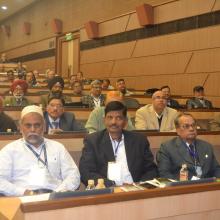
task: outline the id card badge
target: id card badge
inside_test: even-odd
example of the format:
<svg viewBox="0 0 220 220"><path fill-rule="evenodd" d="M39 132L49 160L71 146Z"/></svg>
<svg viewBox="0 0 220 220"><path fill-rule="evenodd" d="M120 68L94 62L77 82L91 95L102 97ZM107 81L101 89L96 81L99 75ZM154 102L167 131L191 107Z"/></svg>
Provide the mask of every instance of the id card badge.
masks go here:
<svg viewBox="0 0 220 220"><path fill-rule="evenodd" d="M108 178L109 179L116 182L116 185L121 185L122 183L122 167L121 163L117 162L108 162L108 170L107 174Z"/></svg>
<svg viewBox="0 0 220 220"><path fill-rule="evenodd" d="M195 166L195 168L197 176L198 177L200 178L202 175L202 170L201 166Z"/></svg>
<svg viewBox="0 0 220 220"><path fill-rule="evenodd" d="M37 166L33 166L30 171L28 179L29 180L29 184L33 186L35 186L44 187L46 182L46 173L47 171L45 167L43 167L36 165Z"/></svg>

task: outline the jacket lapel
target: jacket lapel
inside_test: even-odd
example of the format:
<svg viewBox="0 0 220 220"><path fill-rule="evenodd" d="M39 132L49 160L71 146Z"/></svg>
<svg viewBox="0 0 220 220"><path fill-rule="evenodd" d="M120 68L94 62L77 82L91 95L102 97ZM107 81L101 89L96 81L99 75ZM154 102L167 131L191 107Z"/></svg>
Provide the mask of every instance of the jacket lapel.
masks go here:
<svg viewBox="0 0 220 220"><path fill-rule="evenodd" d="M162 119L161 124L160 130L165 130L164 127L165 129L166 125L168 119L167 114L168 116L168 111L166 107L164 110Z"/></svg>
<svg viewBox="0 0 220 220"><path fill-rule="evenodd" d="M126 131L123 132L124 136L124 142L126 155L127 161L128 169L131 170L130 168L132 167L133 159L135 158L134 153L134 149L133 140L126 132Z"/></svg>
<svg viewBox="0 0 220 220"><path fill-rule="evenodd" d="M151 106L150 109L150 115L149 119L147 117L147 120L151 120L150 121L150 126L149 124L150 129L153 128L157 128L155 129L159 130L159 126L158 119L155 112L153 108L153 106Z"/></svg>
<svg viewBox="0 0 220 220"><path fill-rule="evenodd" d="M102 148L102 150L104 153L104 157L106 161L115 161L115 159L112 145L109 135L110 134L106 131L108 130L105 130L103 135L103 139L102 137L100 144L100 148Z"/></svg>
<svg viewBox="0 0 220 220"><path fill-rule="evenodd" d="M193 164L193 161L190 155L184 142L179 138L177 140L177 145L179 153L184 159L186 161L190 164Z"/></svg>

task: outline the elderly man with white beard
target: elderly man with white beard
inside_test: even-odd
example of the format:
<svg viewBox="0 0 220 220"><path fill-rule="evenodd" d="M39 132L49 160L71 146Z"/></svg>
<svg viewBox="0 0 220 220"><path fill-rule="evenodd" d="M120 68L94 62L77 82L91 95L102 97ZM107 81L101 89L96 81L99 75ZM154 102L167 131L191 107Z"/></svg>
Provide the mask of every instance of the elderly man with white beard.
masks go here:
<svg viewBox="0 0 220 220"><path fill-rule="evenodd" d="M43 136L45 125L42 109L38 106L32 105L24 108L21 113L20 129L23 137L8 144L0 152L0 193L6 196L18 196L29 195L52 192L53 191L60 192L58 191L74 190L78 188L80 183L80 175L77 167L70 155L62 144L52 140L44 138Z"/></svg>

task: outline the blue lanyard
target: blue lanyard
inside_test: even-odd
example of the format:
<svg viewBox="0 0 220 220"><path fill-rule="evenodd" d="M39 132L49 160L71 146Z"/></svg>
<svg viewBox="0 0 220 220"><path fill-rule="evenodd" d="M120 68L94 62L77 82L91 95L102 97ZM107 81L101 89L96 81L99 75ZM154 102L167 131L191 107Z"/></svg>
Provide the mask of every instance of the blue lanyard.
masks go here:
<svg viewBox="0 0 220 220"><path fill-rule="evenodd" d="M114 156L116 159L118 151L120 143L121 143L121 139L120 138L119 142L117 142L118 141L113 140L114 146L113 148L114 152ZM115 144L116 142L118 143L117 144ZM115 148L115 146L116 146L116 147Z"/></svg>
<svg viewBox="0 0 220 220"><path fill-rule="evenodd" d="M194 161L194 166L196 167L197 166L198 158L198 154L196 150L195 144L193 144L193 149L191 149L186 143L186 146L190 155Z"/></svg>
<svg viewBox="0 0 220 220"><path fill-rule="evenodd" d="M36 151L34 151L30 145L26 143L25 144L32 152L34 154L38 160L39 161L45 166L48 168L48 164L47 157L46 147L44 143L43 145L40 153L39 155ZM45 161L43 161L40 157L42 150L44 151L44 155Z"/></svg>
<svg viewBox="0 0 220 220"><path fill-rule="evenodd" d="M49 118L48 113L46 113L46 117L48 122L48 125L50 129L53 129L54 126L52 125ZM58 122L58 126L57 129L59 127L59 123Z"/></svg>

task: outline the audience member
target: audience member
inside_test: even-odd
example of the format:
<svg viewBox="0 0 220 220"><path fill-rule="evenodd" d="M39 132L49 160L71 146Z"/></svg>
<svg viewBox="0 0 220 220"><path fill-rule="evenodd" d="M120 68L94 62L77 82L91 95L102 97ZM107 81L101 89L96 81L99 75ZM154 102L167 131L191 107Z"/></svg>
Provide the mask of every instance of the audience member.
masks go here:
<svg viewBox="0 0 220 220"><path fill-rule="evenodd" d="M94 133L92 132L100 131L106 128L104 123L105 113L105 108L106 107L102 106L94 109L90 114L85 126L89 133ZM120 94L119 91L109 91L106 96L105 105L112 101L116 101L123 102L123 98ZM128 117L128 124L124 127L128 130L133 130L135 129L133 125L129 116Z"/></svg>
<svg viewBox="0 0 220 220"><path fill-rule="evenodd" d="M79 82L82 83L79 81L77 81L76 76L77 75L71 75L70 77L69 84L69 88L72 89L73 89L73 86L75 82Z"/></svg>
<svg viewBox="0 0 220 220"><path fill-rule="evenodd" d="M86 80L84 77L82 72L80 71L76 73L76 81L79 81L83 84Z"/></svg>
<svg viewBox="0 0 220 220"><path fill-rule="evenodd" d="M13 95L14 96L8 96L4 99L3 104L5 106L26 106L31 104L31 100L30 102L25 96L26 92L27 92L28 86L27 82L25 80L17 79L15 80L14 80L11 86L11 91Z"/></svg>
<svg viewBox="0 0 220 220"><path fill-rule="evenodd" d="M203 97L205 96L204 91L204 87L200 86L197 86L193 88L194 97L191 99L187 100L186 105L188 110L189 109L204 108L208 109L213 108L212 103L208 100L207 100Z"/></svg>
<svg viewBox="0 0 220 220"><path fill-rule="evenodd" d="M13 70L9 70L8 72L7 70L7 81L12 83L13 82L15 78Z"/></svg>
<svg viewBox="0 0 220 220"><path fill-rule="evenodd" d="M104 79L102 82L102 89L105 90L113 90L114 88L111 84L109 79Z"/></svg>
<svg viewBox="0 0 220 220"><path fill-rule="evenodd" d="M7 58L6 53L3 53L1 54L0 63L9 63L10 62Z"/></svg>
<svg viewBox="0 0 220 220"><path fill-rule="evenodd" d="M25 80L26 70L26 66L21 63L23 62L18 62L16 71L17 71L18 80L19 79Z"/></svg>
<svg viewBox="0 0 220 220"><path fill-rule="evenodd" d="M73 91L72 95L77 96L83 96L87 94L83 91L83 86L81 82L77 81L75 81L74 83L73 81L72 87Z"/></svg>
<svg viewBox="0 0 220 220"><path fill-rule="evenodd" d="M129 96L133 94L133 93L129 91L126 87L125 80L123 79L118 79L116 83L116 88L122 95L123 96Z"/></svg>
<svg viewBox="0 0 220 220"><path fill-rule="evenodd" d="M32 105L34 106L28 106L23 109L21 113L21 118L20 127L23 138L14 141L4 147L0 152L0 192L7 196L15 196L32 195L35 193L39 193L57 191L75 190L79 187L80 181L80 175L77 167L70 155L63 145L53 140L44 138L43 136L44 128L44 122L42 108Z"/></svg>
<svg viewBox="0 0 220 220"><path fill-rule="evenodd" d="M81 100L82 104L88 105L90 109L91 108L94 108L99 107L104 105L104 102L105 98L103 94L101 94L102 92L101 82L98 80L94 80L91 84L91 88L90 95L88 95L82 96Z"/></svg>
<svg viewBox="0 0 220 220"><path fill-rule="evenodd" d="M64 82L63 78L59 76L54 76L48 83L48 87L50 91L48 95L45 95L41 96L41 101L42 107L46 108L49 99L52 97L56 96L64 99L65 103L72 102L71 97L69 96L63 95Z"/></svg>
<svg viewBox="0 0 220 220"><path fill-rule="evenodd" d="M107 103L105 110L105 118L104 122L107 129L87 135L84 140L84 148L83 148L79 166L82 181L86 186L89 179L94 179L96 183L98 178L103 178L106 186L119 185L152 179L157 176L157 169L146 137L139 133L123 130L127 123L127 109L121 102L115 101Z"/></svg>
<svg viewBox="0 0 220 220"><path fill-rule="evenodd" d="M209 121L209 129L212 131L220 131L220 113L217 113L215 114L213 119Z"/></svg>
<svg viewBox="0 0 220 220"><path fill-rule="evenodd" d="M27 82L29 88L30 88L38 86L38 83L37 82L34 74L33 71L29 71L26 73L26 77L24 78L26 78L26 82Z"/></svg>
<svg viewBox="0 0 220 220"><path fill-rule="evenodd" d="M168 86L163 86L162 88L161 86L161 91L164 93L165 97L167 100L167 106L171 108L179 109L180 107L179 103L177 103L179 102L171 98L171 96L170 87Z"/></svg>
<svg viewBox="0 0 220 220"><path fill-rule="evenodd" d="M36 79L39 77L39 73L38 70L34 69L36 70L33 70L33 73Z"/></svg>
<svg viewBox="0 0 220 220"><path fill-rule="evenodd" d="M146 106L142 107L138 110L137 109L135 120L135 125L136 129L141 130L148 130L169 131L175 131L175 129L174 120L178 112L174 109L167 107L167 101L165 96L163 92L159 90L154 93L152 97L152 104L147 104Z"/></svg>
<svg viewBox="0 0 220 220"><path fill-rule="evenodd" d="M46 124L46 132L50 134L53 134L65 131L81 131L85 130L80 123L76 121L75 116L73 113L68 112L64 112L64 100L61 98L54 96L56 97L52 97L48 100L48 104L46 109L46 113L45 111L44 116Z"/></svg>
<svg viewBox="0 0 220 220"><path fill-rule="evenodd" d="M49 69L47 69L45 73L46 78L47 79L43 81L46 83L50 83L48 82L55 77L55 72L53 70Z"/></svg>
<svg viewBox="0 0 220 220"><path fill-rule="evenodd" d="M161 177L169 178L174 179L179 179L180 170L183 164L187 165L189 179L213 177L220 177L220 167L217 161L213 152L212 146L207 142L196 138L197 136L196 126L196 122L192 115L185 113L180 113L175 120L176 129L178 136L164 143L162 143L160 149L157 154L157 160L159 169L159 173Z"/></svg>
<svg viewBox="0 0 220 220"><path fill-rule="evenodd" d="M15 132L17 131L17 127L13 119L6 114L4 113L3 108L3 100L0 96L0 132Z"/></svg>

